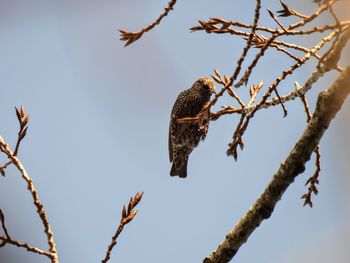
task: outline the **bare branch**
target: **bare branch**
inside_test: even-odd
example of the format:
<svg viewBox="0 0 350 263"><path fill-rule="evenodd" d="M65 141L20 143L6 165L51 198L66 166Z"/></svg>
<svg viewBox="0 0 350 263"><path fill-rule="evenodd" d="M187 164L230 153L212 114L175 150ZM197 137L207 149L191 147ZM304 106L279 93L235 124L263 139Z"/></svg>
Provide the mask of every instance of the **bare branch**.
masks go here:
<svg viewBox="0 0 350 263"><path fill-rule="evenodd" d="M255 34L256 27L260 16L261 0L256 0L256 5L254 19L250 34L249 33L246 45L243 50L241 56L237 62L237 65L233 74L229 80L230 81L228 81L224 83L224 87L219 91L211 102L211 106L215 104L219 98L223 95L225 91L229 89L238 76L240 72L242 64L251 46L252 41ZM245 104L240 102L241 106Z"/></svg>
<svg viewBox="0 0 350 263"><path fill-rule="evenodd" d="M54 263L58 263L58 257L56 247L52 230L48 221L48 218L43 205L40 200L38 193L34 186L33 181L29 176L20 160L16 157L15 152L12 152L9 145L5 142L0 135L0 150L7 155L7 156L20 172L23 178L27 184L27 188L31 193L33 200L33 202L37 209L37 212L43 224L45 233L47 237L47 241L50 249L50 252L52 256L51 261ZM20 124L22 132L19 133L19 138L24 138L27 129L26 126L29 120L29 115L25 115L23 107L22 106L20 110L16 109L16 113L19 120L20 120ZM19 139L16 145L20 146L19 145L21 139Z"/></svg>
<svg viewBox="0 0 350 263"><path fill-rule="evenodd" d="M5 234L5 238L10 239L10 236L6 227L5 222L5 217L1 209L0 210L0 219L2 228Z"/></svg>
<svg viewBox="0 0 350 263"><path fill-rule="evenodd" d="M0 167L0 174L3 176L5 176L5 172L6 168L12 164L12 161L8 161L8 162L4 164L4 165Z"/></svg>
<svg viewBox="0 0 350 263"><path fill-rule="evenodd" d="M120 40L125 41L126 41L125 46L125 47L129 45L137 40L142 37L143 34L150 31L151 30L157 25L160 24L161 20L166 16L167 16L170 11L173 10L174 5L176 4L176 0L170 0L167 5L164 9L164 12L152 23L146 27L137 32L131 32L123 30L119 30L120 34L121 32L121 36Z"/></svg>
<svg viewBox="0 0 350 263"><path fill-rule="evenodd" d="M283 9L279 11L276 12L279 13L279 17L283 17L294 16L301 17L299 18L305 19L308 17L306 16L301 14L294 10L289 8L286 4L281 1L280 2L281 4Z"/></svg>
<svg viewBox="0 0 350 263"><path fill-rule="evenodd" d="M315 166L316 168L314 174L307 181L305 185L310 184L310 185L307 192L300 198L304 199L304 206L308 205L313 208L313 203L311 198L313 192L316 196L318 194L318 190L316 185L319 184L319 180L318 180L321 169L320 162L321 155L320 150L320 146L318 145L315 150L314 152L316 155ZM300 97L304 106L305 111L307 119L307 122L309 122L311 118L312 117L310 108L307 100L305 95L304 95Z"/></svg>
<svg viewBox="0 0 350 263"><path fill-rule="evenodd" d="M0 237L0 240L6 244L8 243L9 244L14 245L18 247L26 249L29 252L35 253L40 255L44 255L50 258L51 262L53 262L52 259L54 256L51 252L45 251L35 247L29 245L29 244L17 241L17 240L8 239L4 237Z"/></svg>
<svg viewBox="0 0 350 263"><path fill-rule="evenodd" d="M134 218L138 211L139 210L134 210L134 209L141 200L143 195L143 191L142 193L138 193L134 196L135 197L130 199L127 210L124 205L122 212L122 217L120 221L120 223L115 233L112 238L111 242L108 247L104 258L101 263L105 263L109 261L111 253L114 247L117 243L117 239L119 235L122 231L125 225L129 223Z"/></svg>
<svg viewBox="0 0 350 263"><path fill-rule="evenodd" d="M268 90L263 96L260 102L252 111L245 119L245 122L243 123L239 132L239 136L242 137L248 126L250 121L254 116L255 112L263 105L264 105L267 100L282 80L284 80L287 76L291 74L311 57L311 53L315 53L324 46L326 42L328 42L333 39L337 32L332 32L327 36L322 39L313 49L302 58L299 60L302 61L295 64L287 70L282 72L282 74L270 85ZM329 58L327 64L328 66L331 65L330 68L335 68L333 63L337 63L342 49L350 35L350 31L349 29L345 35L344 33L343 40L345 43L341 42L335 49L339 53L333 52L332 55L332 59ZM237 152L236 148L238 144L231 142L229 146L228 152ZM283 103L281 97L277 96L279 103ZM337 58L333 60L333 57Z"/></svg>
<svg viewBox="0 0 350 263"><path fill-rule="evenodd" d="M350 67L349 65L328 90L321 92L318 97L316 109L301 137L295 145L286 160L281 163L280 167L262 194L240 221L226 236L222 243L207 257L203 261L203 263L224 263L230 261L252 233L264 220L270 217L277 203L283 194L298 175L304 171L305 167L305 163L309 160L312 153L316 148L319 142L330 123L340 109L346 98L350 92Z"/></svg>
<svg viewBox="0 0 350 263"><path fill-rule="evenodd" d="M29 121L29 115L27 115L25 114L23 105L22 104L19 111L16 107L16 114L20 125L20 129L18 133L18 136L15 148L14 155L15 156L17 155L21 141L26 136L27 130L28 129L27 125Z"/></svg>
<svg viewBox="0 0 350 263"><path fill-rule="evenodd" d="M20 242L11 238L5 224L5 217L1 209L0 210L0 219L3 231L4 231L5 235L6 236L0 237L1 242L0 245L1 248L7 244L15 245L15 246L23 248L30 252L32 252L40 255L44 255L48 257L52 260L54 257L55 256L51 253L29 245L26 243Z"/></svg>
<svg viewBox="0 0 350 263"><path fill-rule="evenodd" d="M288 31L296 28L301 27L311 22L321 14L329 8L329 4L333 4L336 0L330 0L329 3L322 5L311 15L298 22L294 24L289 26L287 29Z"/></svg>
<svg viewBox="0 0 350 263"><path fill-rule="evenodd" d="M16 156L18 153L20 144L23 139L26 135L28 127L27 126L27 125L29 121L29 115L27 115L25 114L23 105L22 104L19 111L16 107L15 109L16 111L16 115L20 125L20 130L19 130L17 139L14 153L12 153ZM2 166L0 166L0 174L4 176L5 176L5 172L6 168L12 164L12 161L10 160Z"/></svg>
<svg viewBox="0 0 350 263"><path fill-rule="evenodd" d="M236 21L229 21L222 18L212 18L207 21L199 21L200 26L195 26L189 29L192 31L197 31L204 30L209 33L223 34L227 33L232 34L244 36L248 35L249 33L231 28L231 26L238 26L236 27L251 29L253 25L251 25ZM291 36L298 35L308 35L316 33L322 33L328 30L333 30L339 28L343 28L349 25L350 21L343 21L338 24L318 26L309 29L297 30L289 30L285 31L280 29L272 29L267 27L261 26L256 26L256 31L261 31L266 32L271 34L275 34ZM221 24L220 28L217 26Z"/></svg>

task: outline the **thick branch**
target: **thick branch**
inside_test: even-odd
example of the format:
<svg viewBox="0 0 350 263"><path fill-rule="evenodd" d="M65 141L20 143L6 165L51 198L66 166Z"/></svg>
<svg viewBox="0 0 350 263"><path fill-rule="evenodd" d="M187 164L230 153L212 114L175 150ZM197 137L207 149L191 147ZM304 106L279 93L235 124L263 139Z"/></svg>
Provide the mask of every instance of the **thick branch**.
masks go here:
<svg viewBox="0 0 350 263"><path fill-rule="evenodd" d="M281 198L283 194L296 177L305 170L305 163L309 160L312 153L316 148L329 124L341 107L350 92L350 67L349 65L328 90L324 91L319 94L315 111L305 130L285 161L281 163L280 167L265 190L262 194L234 228L228 233L223 241L208 257L204 259L203 263L224 263L230 261L252 233L264 220L270 217L277 203Z"/></svg>

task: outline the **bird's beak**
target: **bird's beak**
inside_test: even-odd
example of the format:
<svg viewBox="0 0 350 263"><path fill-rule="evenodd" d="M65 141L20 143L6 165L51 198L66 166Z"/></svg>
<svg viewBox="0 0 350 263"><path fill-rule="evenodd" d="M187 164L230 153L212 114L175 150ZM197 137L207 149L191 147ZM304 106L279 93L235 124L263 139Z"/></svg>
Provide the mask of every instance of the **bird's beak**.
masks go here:
<svg viewBox="0 0 350 263"><path fill-rule="evenodd" d="M213 88L211 91L212 94L217 94L217 93Z"/></svg>

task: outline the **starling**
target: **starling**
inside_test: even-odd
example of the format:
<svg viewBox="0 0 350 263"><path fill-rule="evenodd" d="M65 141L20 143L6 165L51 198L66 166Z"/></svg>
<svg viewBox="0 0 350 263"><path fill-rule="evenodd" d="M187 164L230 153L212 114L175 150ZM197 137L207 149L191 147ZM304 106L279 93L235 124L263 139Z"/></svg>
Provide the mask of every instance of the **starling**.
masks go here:
<svg viewBox="0 0 350 263"><path fill-rule="evenodd" d="M206 135L207 129L201 129L199 122L178 122L177 119L181 118L197 116L203 108L210 100L211 95L216 92L214 83L210 78L202 77L195 81L195 83L188 89L181 92L174 103L171 114L169 129L169 134L168 145L170 162L172 162L172 167L170 173L171 176L178 176L183 178L187 177L187 164L189 156L193 149L199 144L200 140L204 140Z"/></svg>

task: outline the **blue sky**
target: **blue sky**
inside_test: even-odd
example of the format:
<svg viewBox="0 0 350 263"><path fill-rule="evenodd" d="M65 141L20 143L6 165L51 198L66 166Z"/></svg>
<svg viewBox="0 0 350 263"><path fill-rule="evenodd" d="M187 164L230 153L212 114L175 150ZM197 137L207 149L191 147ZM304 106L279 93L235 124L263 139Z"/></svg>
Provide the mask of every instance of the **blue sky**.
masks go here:
<svg viewBox="0 0 350 263"><path fill-rule="evenodd" d="M112 255L111 262L199 262L214 249L260 194L305 127L305 117L301 102L297 100L286 104L289 114L285 119L279 107L262 111L257 114L245 135L245 148L236 162L225 154L239 116L227 116L211 123L207 138L190 156L187 180L170 177L167 147L168 125L171 108L179 92L189 87L198 77L211 75L214 67L228 75L232 74L236 62L242 51L245 42L237 37L220 35L209 35L202 32L189 33L189 28L197 24L197 20L218 17L251 23L255 1L246 1L244 7L240 1L178 1L174 10L158 27L127 48L119 40L118 28L135 31L149 23L159 15L166 1L89 1L0 0L0 99L0 133L8 143L14 144L18 127L14 107L22 104L31 116L28 134L21 146L19 156L33 180L47 211L55 236L61 262L100 262L120 219L121 208L135 192L145 191L137 217L124 230ZM237 254L235 262L347 262L350 255L346 245L349 240L350 229L348 223L350 219L348 165L349 101L333 123L321 142L322 166L318 196L314 198L315 208L302 207L300 197L307 189L303 184L313 172L313 160L307 164L307 169L286 192L271 218L257 229ZM47 248L41 225L26 186L15 169L10 167L5 178L0 178L0 206L5 214L9 230L13 237L39 247ZM294 62L282 55L269 51L256 68L249 84L264 81L267 85L277 77L281 70L290 66ZM47 262L46 258L33 255L11 246L0 249L0 262ZM280 85L280 93L285 94L293 90L293 81L304 83L316 63L312 61ZM313 88L308 96L312 109L318 92L328 87L337 74L331 73ZM279 1L271 1L262 10L261 24L275 27L265 9L280 10ZM296 2L293 6L305 13L310 13L317 5ZM220 104L235 105L231 98L224 98ZM238 92L244 99L247 95L247 87L242 87ZM307 40L301 39L308 46L318 40L313 37ZM349 51L340 63L344 66L349 62ZM325 17L320 20L325 24L329 18ZM249 52L250 60L256 51Z"/></svg>

